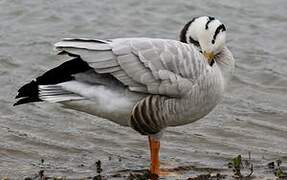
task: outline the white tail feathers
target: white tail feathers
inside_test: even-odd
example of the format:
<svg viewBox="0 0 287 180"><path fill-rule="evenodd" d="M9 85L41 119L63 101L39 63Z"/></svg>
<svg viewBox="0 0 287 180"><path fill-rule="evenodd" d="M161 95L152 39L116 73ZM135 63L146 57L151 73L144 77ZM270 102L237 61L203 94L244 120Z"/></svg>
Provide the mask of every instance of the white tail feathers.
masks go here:
<svg viewBox="0 0 287 180"><path fill-rule="evenodd" d="M39 98L42 100L55 103L56 102L60 102L72 100L77 100L84 99L84 98L74 93L64 90L61 86L57 85L39 85Z"/></svg>

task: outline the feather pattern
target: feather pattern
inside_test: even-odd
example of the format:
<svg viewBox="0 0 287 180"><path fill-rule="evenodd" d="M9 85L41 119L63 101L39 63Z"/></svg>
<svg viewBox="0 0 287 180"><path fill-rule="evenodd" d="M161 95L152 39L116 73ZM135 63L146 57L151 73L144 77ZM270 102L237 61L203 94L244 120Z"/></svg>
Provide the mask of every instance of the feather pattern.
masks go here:
<svg viewBox="0 0 287 180"><path fill-rule="evenodd" d="M220 69L220 63L216 64L211 67L194 45L187 44L172 40L140 38L126 38L124 39L116 39L108 41L81 41L69 39L69 43L58 43L55 45L57 49L78 55L91 66L96 73L107 73L111 75L119 81L131 91L136 92L127 96L133 99L129 101L131 105L126 108L126 115L121 117L125 121L124 124L128 121L130 126L142 134L154 134L159 132L167 126L176 126L192 122L202 117L212 110L221 98L224 90L224 81L223 72L225 68ZM232 55L225 47L218 60L226 58L225 61L231 62L230 67L234 67ZM112 115L101 115L112 120L117 121ZM131 110L131 119L128 118ZM230 76L230 73L224 76Z"/></svg>

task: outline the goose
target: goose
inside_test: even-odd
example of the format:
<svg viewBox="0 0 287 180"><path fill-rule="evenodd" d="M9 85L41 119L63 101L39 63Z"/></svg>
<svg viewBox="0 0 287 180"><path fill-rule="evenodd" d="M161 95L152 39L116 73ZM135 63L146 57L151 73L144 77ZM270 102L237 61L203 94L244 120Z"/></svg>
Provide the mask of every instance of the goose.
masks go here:
<svg viewBox="0 0 287 180"><path fill-rule="evenodd" d="M67 38L55 44L58 55L65 58L65 62L43 74L20 88L16 97L17 101L14 105L43 101L62 104L66 107L104 118L120 125L130 127L141 134L148 137L151 157L150 173L158 176L162 175L160 168L159 154L160 148L160 139L165 129L169 127L184 125L194 122L202 118L212 111L222 98L233 73L235 61L231 52L226 45L226 27L218 19L208 16L201 16L192 19L182 29L180 33L180 41L167 39L145 38L119 38L106 40L82 38Z"/></svg>

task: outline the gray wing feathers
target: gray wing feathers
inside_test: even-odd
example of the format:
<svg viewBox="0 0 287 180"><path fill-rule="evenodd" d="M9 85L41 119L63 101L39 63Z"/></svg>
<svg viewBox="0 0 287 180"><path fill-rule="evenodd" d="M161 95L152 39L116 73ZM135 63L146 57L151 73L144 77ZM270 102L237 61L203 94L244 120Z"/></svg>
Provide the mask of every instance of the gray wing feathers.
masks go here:
<svg viewBox="0 0 287 180"><path fill-rule="evenodd" d="M147 91L146 87L142 84L138 83L131 78L125 71L121 70L120 71L116 71L111 73L111 74L125 85L129 87L130 90L140 92L147 92Z"/></svg>
<svg viewBox="0 0 287 180"><path fill-rule="evenodd" d="M97 73L109 73L125 85L132 91L171 96L179 96L190 88L195 80L206 70L206 61L204 61L202 55L198 52L192 46L171 40L155 39L139 38L137 39L125 39L123 40L117 39L113 42L97 40L78 39L74 40L65 40L60 42L55 45L57 49L81 56Z"/></svg>
<svg viewBox="0 0 287 180"><path fill-rule="evenodd" d="M128 73L123 70L119 63L115 53L111 50L111 46L106 44L101 42L90 41L86 42L81 39L77 39L72 41L65 41L65 40L55 44L55 46L58 50L63 51L76 55L80 55L82 59L86 61L97 73L109 73L125 85L129 87L131 90L143 92L147 92L143 84L138 83L129 76ZM126 47L120 45L117 51L120 55L123 52L128 52ZM88 78L85 74L84 78ZM95 44L97 45L91 45L91 43ZM87 44L87 46L84 45ZM94 48L97 47L97 49Z"/></svg>
<svg viewBox="0 0 287 180"><path fill-rule="evenodd" d="M203 60L203 56L197 51L192 46L175 41L169 40L155 40L149 41L141 44L141 43L132 42L133 52L138 56L140 61L144 63L144 65L150 69L156 78L159 70L167 70L188 79L197 79L200 72L206 68L207 62Z"/></svg>
<svg viewBox="0 0 287 180"><path fill-rule="evenodd" d="M122 86L122 83L119 83L112 75L106 74L97 73L93 70L89 70L87 71L82 73L78 73L74 75L75 80L82 82L84 82L90 84L99 84L109 86L113 86L119 88L119 86Z"/></svg>
<svg viewBox="0 0 287 180"><path fill-rule="evenodd" d="M157 40L149 41L147 39L145 43L135 43L132 40L132 51L137 55L139 59L151 72L155 80L152 85L150 84L147 85L149 91L156 93L174 96L180 95L188 90L192 86L194 81L197 80L200 75L204 75L207 68L207 61L203 60L202 55L191 46L176 41L166 40Z"/></svg>

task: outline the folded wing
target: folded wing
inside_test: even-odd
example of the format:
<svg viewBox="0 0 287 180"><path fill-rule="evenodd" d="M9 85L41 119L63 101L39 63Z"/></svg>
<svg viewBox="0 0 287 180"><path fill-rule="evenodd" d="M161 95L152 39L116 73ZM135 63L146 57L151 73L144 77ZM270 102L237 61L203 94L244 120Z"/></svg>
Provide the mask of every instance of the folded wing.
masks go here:
<svg viewBox="0 0 287 180"><path fill-rule="evenodd" d="M189 90L195 85L198 78L205 75L210 68L199 51L191 45L172 40L140 38L129 38L127 39L101 40L79 39L65 39L55 44L56 49L59 50L61 55L79 56L93 68L96 73L103 74L110 74L132 91L151 94L158 94L168 96L177 97L182 95Z"/></svg>

